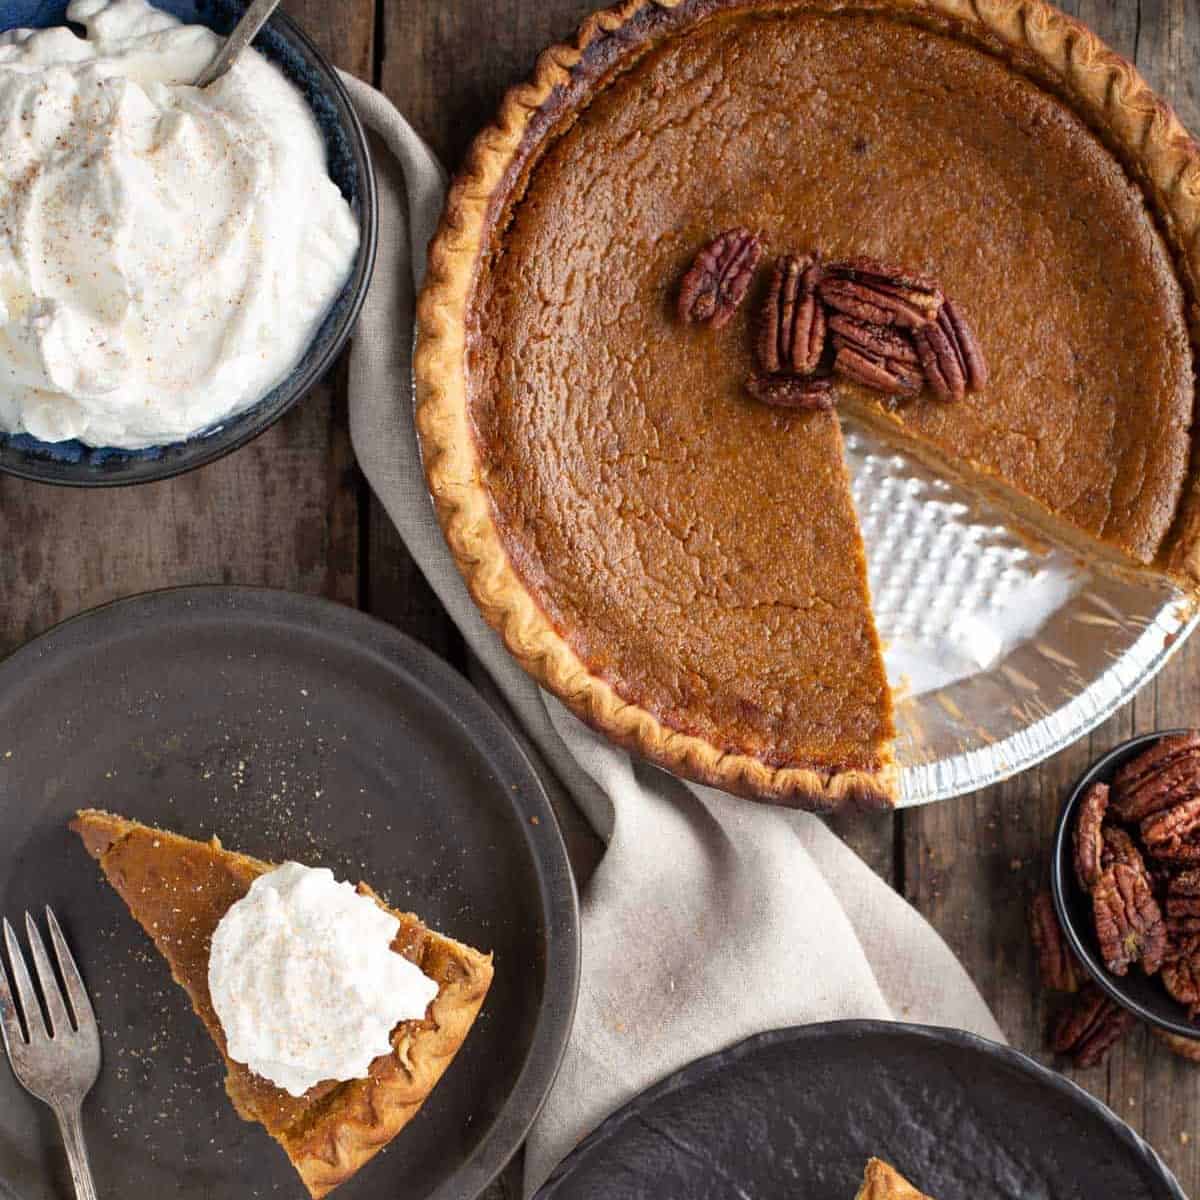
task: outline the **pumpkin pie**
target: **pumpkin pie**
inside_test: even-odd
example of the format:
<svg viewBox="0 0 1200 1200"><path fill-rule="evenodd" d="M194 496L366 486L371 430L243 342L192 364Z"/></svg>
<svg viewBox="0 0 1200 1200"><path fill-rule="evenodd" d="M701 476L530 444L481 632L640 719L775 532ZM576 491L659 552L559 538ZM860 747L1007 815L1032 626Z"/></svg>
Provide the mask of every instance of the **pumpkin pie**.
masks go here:
<svg viewBox="0 0 1200 1200"><path fill-rule="evenodd" d="M389 1143L417 1113L463 1043L484 1001L492 976L491 957L427 929L416 916L387 909L401 924L392 948L418 965L439 989L423 1020L402 1022L392 1033L392 1053L373 1060L366 1079L320 1083L296 1098L227 1056L224 1034L208 989L209 950L213 932L228 909L246 894L255 878L273 869L272 864L224 849L216 838L204 843L96 810L82 810L70 824L167 963L226 1062L226 1092L242 1119L259 1123L281 1145L313 1197L321 1197L346 1180ZM384 905L365 884L358 890Z"/></svg>
<svg viewBox="0 0 1200 1200"><path fill-rule="evenodd" d="M573 43L548 50L477 141L449 196L419 305L418 424L429 484L447 540L481 610L525 668L591 725L677 774L759 799L814 808L895 800L892 704L870 605L863 549L844 466L837 410L849 408L947 471L992 490L1022 516L1121 568L1172 574L1193 588L1200 573L1200 492L1193 469L1194 313L1200 254L1200 154L1167 106L1086 28L1041 0L860 0L630 0L587 20ZM746 301L720 329L679 320L678 289L698 251L724 229L757 230L772 253L889 260L936 279L970 319L989 370L986 386L949 402L930 388L898 402L838 379L835 410L787 411L757 402L745 389L755 365L755 316L771 272L761 270Z"/></svg>
<svg viewBox="0 0 1200 1200"><path fill-rule="evenodd" d="M871 1158L865 1169L863 1182L855 1200L932 1200L926 1194L919 1191L914 1187L891 1165L877 1158Z"/></svg>

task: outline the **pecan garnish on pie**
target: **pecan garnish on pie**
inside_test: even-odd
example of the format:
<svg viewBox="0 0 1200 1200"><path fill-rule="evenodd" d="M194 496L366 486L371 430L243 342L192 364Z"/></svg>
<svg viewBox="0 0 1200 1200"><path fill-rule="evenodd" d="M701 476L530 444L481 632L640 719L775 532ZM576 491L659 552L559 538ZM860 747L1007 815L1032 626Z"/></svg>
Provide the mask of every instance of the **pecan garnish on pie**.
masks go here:
<svg viewBox="0 0 1200 1200"><path fill-rule="evenodd" d="M1118 770L1113 778L1110 797L1113 814L1122 821L1134 823L1200 794L1200 735L1194 732L1165 738Z"/></svg>
<svg viewBox="0 0 1200 1200"><path fill-rule="evenodd" d="M776 261L769 290L760 318L757 352L760 365L766 374L792 373L805 376L814 373L820 364L826 340L826 315L816 291L821 269L818 254L803 257L792 255L783 256Z"/></svg>
<svg viewBox="0 0 1200 1200"><path fill-rule="evenodd" d="M1074 992L1078 990L1080 981L1078 968L1075 957L1067 943L1055 912L1050 892L1044 889L1033 898L1029 914L1031 933L1037 955L1039 974L1043 986L1051 991Z"/></svg>
<svg viewBox="0 0 1200 1200"><path fill-rule="evenodd" d="M1121 1040L1134 1024L1134 1016L1108 998L1095 984L1088 983L1069 1007L1061 1013L1053 1028L1050 1047L1058 1054L1068 1055L1077 1067L1088 1068L1101 1064L1114 1045Z"/></svg>
<svg viewBox="0 0 1200 1200"><path fill-rule="evenodd" d="M1125 975L1131 963L1139 962L1146 974L1155 974L1162 966L1167 938L1165 922L1146 873L1125 864L1116 864L1102 874L1091 890L1096 929L1102 957L1108 970L1119 976Z"/></svg>
<svg viewBox="0 0 1200 1200"><path fill-rule="evenodd" d="M751 396L763 403L774 407L801 410L827 410L833 408L832 381L827 377L786 375L768 375L759 373L751 376L746 381L746 389Z"/></svg>
<svg viewBox="0 0 1200 1200"><path fill-rule="evenodd" d="M959 401L966 393L980 390L987 382L988 372L982 353L962 310L948 298L942 305L935 320L914 330L913 338L925 377L930 387L939 398L946 401Z"/></svg>
<svg viewBox="0 0 1200 1200"><path fill-rule="evenodd" d="M841 313L829 317L829 326L835 351L834 368L836 372L875 390L893 394L916 394L924 383L916 350L911 340L889 326L872 324Z"/></svg>
<svg viewBox="0 0 1200 1200"><path fill-rule="evenodd" d="M944 297L938 282L902 267L863 257L824 264L818 250L806 255L787 254L777 259L757 325L756 352L761 370L745 385L752 396L774 406L806 409L833 407L828 384L827 342L832 342L832 372L874 390L893 395L916 395L927 385L942 400L955 400L985 385L989 375L979 346L962 310ZM738 227L720 235L702 249L681 283L677 305L681 321L724 327L744 299L763 251L760 237ZM820 380L816 387L799 381Z"/></svg>
<svg viewBox="0 0 1200 1200"><path fill-rule="evenodd" d="M762 242L758 236L743 228L735 228L722 233L701 250L681 283L678 301L679 316L684 322L707 323L718 329L727 324L745 297L762 254Z"/></svg>
<svg viewBox="0 0 1200 1200"><path fill-rule="evenodd" d="M1074 830L1074 866L1080 886L1085 890L1091 890L1099 880L1103 871L1102 861L1104 852L1103 824L1108 805L1109 788L1104 783L1094 783L1081 800Z"/></svg>
<svg viewBox="0 0 1200 1200"><path fill-rule="evenodd" d="M877 325L895 325L909 329L917 329L935 320L943 301L941 289L933 280L899 266L861 257L828 264L820 284L820 294L828 307L867 323Z"/></svg>

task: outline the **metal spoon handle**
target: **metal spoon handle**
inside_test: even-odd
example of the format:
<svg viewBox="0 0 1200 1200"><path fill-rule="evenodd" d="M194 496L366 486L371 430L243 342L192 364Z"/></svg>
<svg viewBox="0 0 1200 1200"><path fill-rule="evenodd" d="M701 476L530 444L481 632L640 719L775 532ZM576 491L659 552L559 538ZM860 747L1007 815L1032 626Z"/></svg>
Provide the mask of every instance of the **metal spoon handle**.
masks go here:
<svg viewBox="0 0 1200 1200"><path fill-rule="evenodd" d="M249 44L278 5L281 0L252 0L218 53L195 81L195 86L205 88L226 72L243 49Z"/></svg>

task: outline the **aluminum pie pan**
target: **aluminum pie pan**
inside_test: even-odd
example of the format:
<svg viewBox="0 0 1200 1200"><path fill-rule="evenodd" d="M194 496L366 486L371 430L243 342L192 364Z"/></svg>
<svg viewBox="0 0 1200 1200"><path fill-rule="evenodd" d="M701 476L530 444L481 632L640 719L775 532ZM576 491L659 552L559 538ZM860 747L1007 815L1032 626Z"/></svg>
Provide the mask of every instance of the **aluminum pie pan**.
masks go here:
<svg viewBox="0 0 1200 1200"><path fill-rule="evenodd" d="M845 456L867 556L874 617L884 646L888 678L896 697L896 756L900 771L898 807L912 807L968 794L1033 768L1095 729L1155 676L1200 622L1194 601L1166 578L1129 572L1086 554L1016 516L1005 502L924 462L876 427L843 412ZM415 379L410 384L414 414L417 401Z"/></svg>
<svg viewBox="0 0 1200 1200"><path fill-rule="evenodd" d="M1154 677L1198 623L1194 602L1168 579L1127 569L1099 554L1088 554L1028 522L985 487L957 482L851 415L843 417L847 464L866 549L873 605L891 685L895 691L901 808L966 794L1029 769L1089 733Z"/></svg>

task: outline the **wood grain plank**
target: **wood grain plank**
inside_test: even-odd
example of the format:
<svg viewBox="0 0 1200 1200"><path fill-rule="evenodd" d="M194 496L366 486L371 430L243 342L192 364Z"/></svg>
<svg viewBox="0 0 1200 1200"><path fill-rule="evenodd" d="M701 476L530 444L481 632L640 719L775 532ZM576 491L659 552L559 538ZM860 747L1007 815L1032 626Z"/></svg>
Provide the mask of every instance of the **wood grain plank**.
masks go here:
<svg viewBox="0 0 1200 1200"><path fill-rule="evenodd" d="M376 0L340 0L336 4L325 0L284 0L281 9L298 22L319 48L338 67L367 80L372 78L376 16Z"/></svg>
<svg viewBox="0 0 1200 1200"><path fill-rule="evenodd" d="M0 556L0 651L7 651L57 621L103 602L145 590L195 583L245 583L314 592L352 603L356 595L357 499L344 420L331 404L331 388L324 386L314 391L280 422L251 445L209 467L167 482L99 493L38 485L12 479L0 479L0 513L14 543L22 530L36 531L17 552Z"/></svg>

